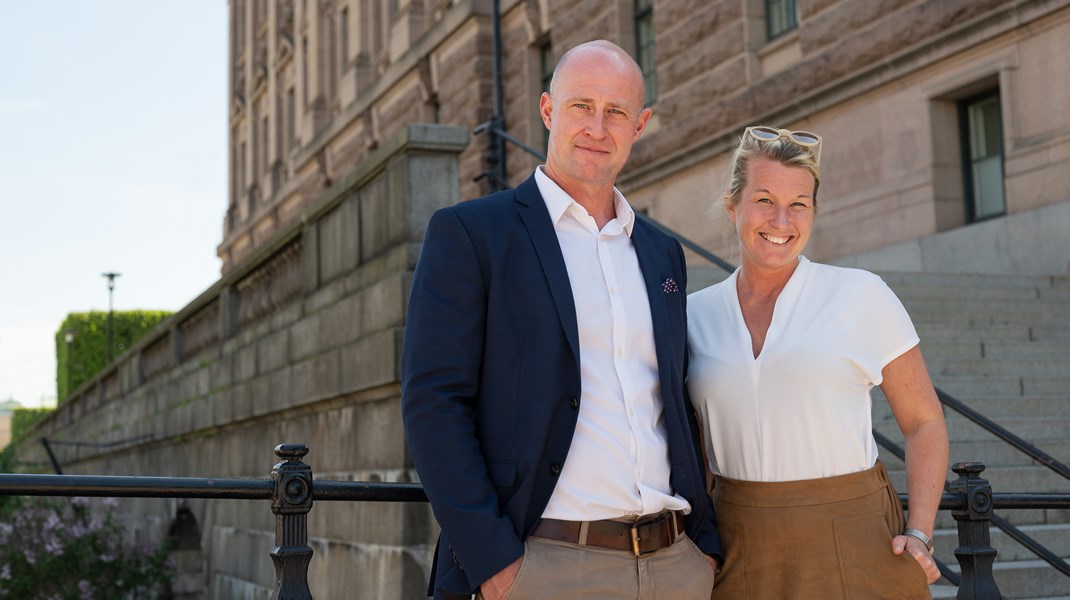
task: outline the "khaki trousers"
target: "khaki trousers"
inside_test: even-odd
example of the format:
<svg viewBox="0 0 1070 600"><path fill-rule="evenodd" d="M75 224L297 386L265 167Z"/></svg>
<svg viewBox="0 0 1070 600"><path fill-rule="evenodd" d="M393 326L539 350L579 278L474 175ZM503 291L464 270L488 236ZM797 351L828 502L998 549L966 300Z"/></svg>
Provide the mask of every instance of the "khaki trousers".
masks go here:
<svg viewBox="0 0 1070 600"><path fill-rule="evenodd" d="M819 599L824 600L930 598L926 575L915 559L908 554L893 555L890 540L905 528L900 502L880 461L872 469L854 474L811 480L770 483L740 481L717 477L713 494L726 561L711 598L737 600Z"/></svg>
<svg viewBox="0 0 1070 600"><path fill-rule="evenodd" d="M579 545L561 541L530 537L525 543L525 554L516 580L506 600L620 600L624 599L647 600L663 599L682 600L708 600L714 584L714 573L701 552L687 536L683 535L670 546L643 557L636 557L630 552Z"/></svg>

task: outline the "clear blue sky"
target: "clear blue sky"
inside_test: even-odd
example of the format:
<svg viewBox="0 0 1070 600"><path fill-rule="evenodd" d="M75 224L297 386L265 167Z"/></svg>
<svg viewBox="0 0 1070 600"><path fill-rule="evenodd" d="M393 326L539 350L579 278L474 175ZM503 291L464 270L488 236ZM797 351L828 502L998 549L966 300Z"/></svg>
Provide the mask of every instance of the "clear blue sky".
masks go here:
<svg viewBox="0 0 1070 600"><path fill-rule="evenodd" d="M103 271L120 271L114 294L114 308L178 310L216 282L221 261L215 256L227 203L227 0L82 0L38 1L0 0L0 231L0 400L12 398L30 407L55 402L55 334L67 313L107 309L109 297Z"/></svg>

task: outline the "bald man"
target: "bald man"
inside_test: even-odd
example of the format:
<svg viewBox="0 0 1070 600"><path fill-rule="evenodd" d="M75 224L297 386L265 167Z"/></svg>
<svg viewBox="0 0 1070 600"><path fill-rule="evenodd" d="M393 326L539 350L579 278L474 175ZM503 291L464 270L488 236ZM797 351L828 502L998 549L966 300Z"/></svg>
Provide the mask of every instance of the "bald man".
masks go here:
<svg viewBox="0 0 1070 600"><path fill-rule="evenodd" d="M557 64L549 91L540 97L540 115L550 134L547 162L516 188L439 210L431 218L411 288L402 362L402 409L409 449L441 530L428 593L438 599L478 597L485 599L708 598L723 554L697 445L697 426L683 385L686 366L686 270L680 244L639 220L614 183L650 118L641 70L628 53L601 39L572 48Z"/></svg>

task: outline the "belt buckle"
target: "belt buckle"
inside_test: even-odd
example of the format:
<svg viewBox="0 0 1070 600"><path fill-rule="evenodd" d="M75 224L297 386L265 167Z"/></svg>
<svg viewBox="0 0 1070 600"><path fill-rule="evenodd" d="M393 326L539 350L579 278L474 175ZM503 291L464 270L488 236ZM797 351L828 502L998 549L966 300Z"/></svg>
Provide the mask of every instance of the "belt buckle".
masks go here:
<svg viewBox="0 0 1070 600"><path fill-rule="evenodd" d="M642 538L639 534L639 528L642 526L647 527L659 525L664 525L671 520L663 516L662 517L641 523L637 522L630 525L630 531L633 554L635 557L639 558L651 555L657 552L658 548L645 552L641 551L640 546L640 542ZM671 534L667 539L671 540Z"/></svg>
<svg viewBox="0 0 1070 600"><path fill-rule="evenodd" d="M639 543L641 538L638 532L638 524L632 524L630 528L631 541L633 553L635 557L642 557L653 553L651 552L647 552L645 553L641 551Z"/></svg>

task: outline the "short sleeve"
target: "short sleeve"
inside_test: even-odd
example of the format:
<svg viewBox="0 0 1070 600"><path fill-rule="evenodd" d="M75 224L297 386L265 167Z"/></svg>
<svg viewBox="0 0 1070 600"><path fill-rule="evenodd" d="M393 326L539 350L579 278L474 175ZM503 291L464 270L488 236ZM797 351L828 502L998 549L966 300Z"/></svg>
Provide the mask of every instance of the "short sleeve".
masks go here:
<svg viewBox="0 0 1070 600"><path fill-rule="evenodd" d="M920 339L905 308L900 300L881 278L871 273L859 271L860 279L856 287L858 294L854 299L856 306L861 309L860 319L855 330L852 358L873 385L880 385L883 379L882 371L885 366L918 344Z"/></svg>

